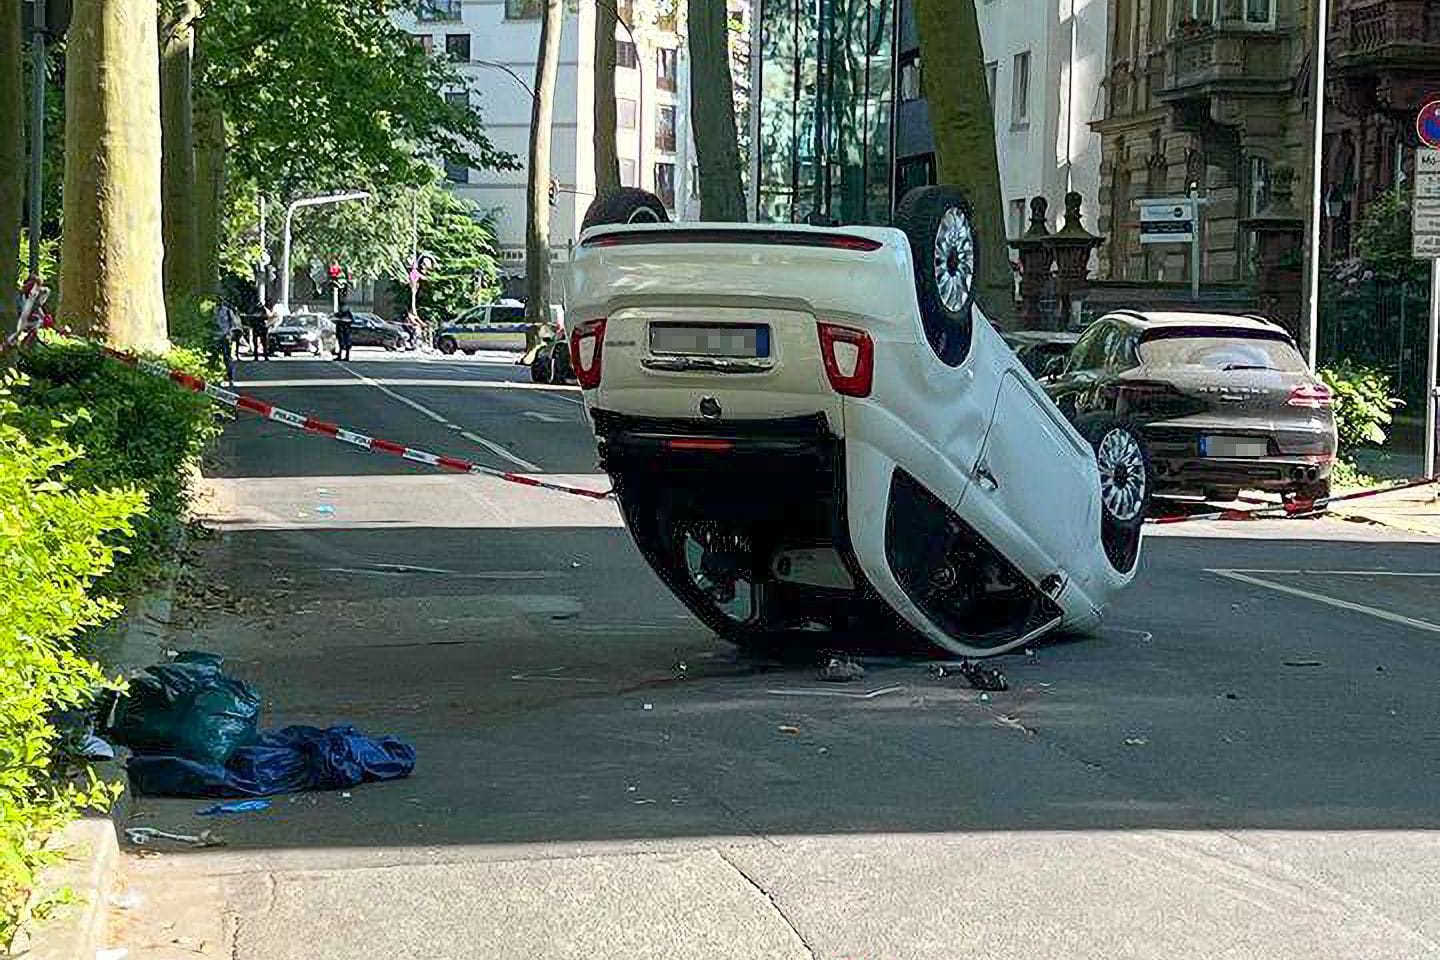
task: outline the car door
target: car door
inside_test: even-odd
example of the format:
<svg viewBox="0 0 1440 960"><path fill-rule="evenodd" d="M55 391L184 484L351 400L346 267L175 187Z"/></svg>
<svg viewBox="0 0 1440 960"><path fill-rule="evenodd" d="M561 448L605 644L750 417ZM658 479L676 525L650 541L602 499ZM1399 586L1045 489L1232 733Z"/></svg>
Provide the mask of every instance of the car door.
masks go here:
<svg viewBox="0 0 1440 960"><path fill-rule="evenodd" d="M1095 395L1103 379L1108 348L1117 331L1115 321L1102 319L1091 326L1073 346L1063 371L1045 384L1045 391L1066 416L1073 421L1078 415L1094 408L1096 403Z"/></svg>
<svg viewBox="0 0 1440 960"><path fill-rule="evenodd" d="M486 349L524 351L526 344L525 333L528 327L525 321L525 310L524 306L504 305L495 305L490 308L486 331Z"/></svg>

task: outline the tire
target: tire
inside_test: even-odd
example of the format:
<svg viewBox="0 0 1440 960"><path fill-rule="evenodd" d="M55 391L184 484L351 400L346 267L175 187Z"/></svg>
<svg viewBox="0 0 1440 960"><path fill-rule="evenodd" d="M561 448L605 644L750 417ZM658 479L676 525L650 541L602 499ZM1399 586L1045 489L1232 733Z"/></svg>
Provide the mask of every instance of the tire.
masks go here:
<svg viewBox="0 0 1440 960"><path fill-rule="evenodd" d="M1298 500L1314 501L1329 498L1332 494L1332 485L1329 479L1305 483L1297 486L1293 492L1293 497Z"/></svg>
<svg viewBox="0 0 1440 960"><path fill-rule="evenodd" d="M594 226L637 223L669 223L669 215L664 205L654 193L637 188L623 188L614 194L598 197L590 204L582 221L582 232Z"/></svg>
<svg viewBox="0 0 1440 960"><path fill-rule="evenodd" d="M384 349L388 352L395 352L399 349L399 345L398 341L388 340L383 343Z"/></svg>
<svg viewBox="0 0 1440 960"><path fill-rule="evenodd" d="M960 189L946 186L925 186L910 190L900 202L895 218L895 226L904 232L910 245L918 301L927 338L938 356L947 364L957 365L968 352L972 331L972 311L979 274L979 243L972 206Z"/></svg>
<svg viewBox="0 0 1440 960"><path fill-rule="evenodd" d="M472 348L462 348L462 352L467 356L471 356L475 354L476 350Z"/></svg>
<svg viewBox="0 0 1440 960"><path fill-rule="evenodd" d="M446 336L440 339L438 343L439 350L446 355L453 355L458 350L458 345L454 338Z"/></svg>
<svg viewBox="0 0 1440 960"><path fill-rule="evenodd" d="M530 374L533 382L540 384L550 384L553 376L551 357L545 353L537 355L530 364Z"/></svg>
<svg viewBox="0 0 1440 960"><path fill-rule="evenodd" d="M1108 413L1096 413L1081 418L1075 427L1095 449L1101 476L1101 530L1102 544L1112 567L1119 573L1130 573L1138 559L1142 528L1149 507L1154 484L1153 466L1142 433L1131 421Z"/></svg>

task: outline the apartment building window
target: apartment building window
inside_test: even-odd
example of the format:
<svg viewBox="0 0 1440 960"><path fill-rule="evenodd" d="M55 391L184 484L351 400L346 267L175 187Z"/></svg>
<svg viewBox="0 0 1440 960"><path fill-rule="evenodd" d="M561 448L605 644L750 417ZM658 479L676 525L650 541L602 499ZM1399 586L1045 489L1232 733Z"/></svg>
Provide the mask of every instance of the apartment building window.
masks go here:
<svg viewBox="0 0 1440 960"><path fill-rule="evenodd" d="M1258 216L1269 204L1271 175L1270 162L1263 157L1251 156L1247 163L1247 216L1252 217Z"/></svg>
<svg viewBox="0 0 1440 960"><path fill-rule="evenodd" d="M452 60L459 62L469 62L471 53L471 38L469 34L447 34L445 40L446 54Z"/></svg>
<svg viewBox="0 0 1440 960"><path fill-rule="evenodd" d="M445 93L445 99L448 104L459 106L469 106L469 92L463 91L450 91Z"/></svg>
<svg viewBox="0 0 1440 960"><path fill-rule="evenodd" d="M676 91L677 61L677 50L673 48L658 48L657 53L657 77L656 84L659 89L670 91Z"/></svg>
<svg viewBox="0 0 1440 960"><path fill-rule="evenodd" d="M417 46L426 54L432 54L434 49L433 36L426 34L413 35L413 39Z"/></svg>
<svg viewBox="0 0 1440 960"><path fill-rule="evenodd" d="M416 7L416 16L419 21L426 22L458 22L462 19L461 14L461 0L418 0Z"/></svg>
<svg viewBox="0 0 1440 960"><path fill-rule="evenodd" d="M1029 51L1014 55L1012 85L1011 118L1011 128L1022 126L1028 123L1028 102L1030 82L1030 64L1031 56Z"/></svg>
<svg viewBox="0 0 1440 960"><path fill-rule="evenodd" d="M633 69L638 67L639 61L636 48L633 43L625 40L617 40L616 55L616 61L617 67Z"/></svg>
<svg viewBox="0 0 1440 960"><path fill-rule="evenodd" d="M985 75L988 95L992 109L992 119L998 115L996 93L998 77L998 61L991 61L985 64Z"/></svg>
<svg viewBox="0 0 1440 960"><path fill-rule="evenodd" d="M616 5L617 18L627 26L633 27L633 0L616 0Z"/></svg>
<svg viewBox="0 0 1440 960"><path fill-rule="evenodd" d="M446 161L444 164L444 173L446 181L459 184L464 184L469 182L469 167L462 164L456 164Z"/></svg>
<svg viewBox="0 0 1440 960"><path fill-rule="evenodd" d="M1216 19L1216 0L1174 0L1174 10L1177 23L1190 21L1205 22L1211 22ZM1247 14L1248 20L1248 8L1254 0L1246 0Z"/></svg>
<svg viewBox="0 0 1440 960"><path fill-rule="evenodd" d="M636 160L622 157L619 161L619 173L621 185L625 187L638 187L638 169Z"/></svg>
<svg viewBox="0 0 1440 960"><path fill-rule="evenodd" d="M1010 238L1018 238L1026 231L1026 200L1022 198L1016 198L1009 201L1008 231Z"/></svg>
<svg viewBox="0 0 1440 960"><path fill-rule="evenodd" d="M1244 8L1246 25L1255 28L1273 28L1275 24L1275 0L1245 0Z"/></svg>
<svg viewBox="0 0 1440 960"><path fill-rule="evenodd" d="M505 16L507 20L528 20L541 18L543 6L543 0L506 0L505 7Z"/></svg>
<svg viewBox="0 0 1440 960"><path fill-rule="evenodd" d="M674 105L658 105L656 115L656 125L655 146L660 150L673 153L676 149L676 111Z"/></svg>
<svg viewBox="0 0 1440 960"><path fill-rule="evenodd" d="M622 98L617 98L616 103L617 128L634 130L637 123L637 103L634 99Z"/></svg>
<svg viewBox="0 0 1440 960"><path fill-rule="evenodd" d="M674 4L676 0L670 0L669 8L663 8L657 11L655 20L657 29L664 32L675 33L678 25L677 18L677 12Z"/></svg>
<svg viewBox="0 0 1440 960"><path fill-rule="evenodd" d="M668 162L658 162L654 164L655 187L655 193L666 207L673 209L675 202L675 164Z"/></svg>
<svg viewBox="0 0 1440 960"><path fill-rule="evenodd" d="M911 54L901 60L899 68L899 84L900 98L901 102L917 100L923 98L923 79L921 63L919 56Z"/></svg>

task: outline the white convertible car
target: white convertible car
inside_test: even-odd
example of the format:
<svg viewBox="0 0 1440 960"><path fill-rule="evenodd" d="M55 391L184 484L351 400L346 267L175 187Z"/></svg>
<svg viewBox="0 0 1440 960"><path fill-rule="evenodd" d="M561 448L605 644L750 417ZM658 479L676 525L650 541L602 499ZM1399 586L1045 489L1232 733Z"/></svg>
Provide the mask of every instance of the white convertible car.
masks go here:
<svg viewBox="0 0 1440 960"><path fill-rule="evenodd" d="M647 561L694 614L732 643L759 646L852 642L920 645L970 657L1002 653L1059 627L1093 626L1110 596L1134 576L1151 479L1147 456L1134 425L1102 413L1071 427L986 319L972 294L977 252L970 208L958 190L929 186L906 195L893 228L663 222L663 206L642 191L629 191L592 217L573 258L570 354L604 467L614 483L626 524Z"/></svg>

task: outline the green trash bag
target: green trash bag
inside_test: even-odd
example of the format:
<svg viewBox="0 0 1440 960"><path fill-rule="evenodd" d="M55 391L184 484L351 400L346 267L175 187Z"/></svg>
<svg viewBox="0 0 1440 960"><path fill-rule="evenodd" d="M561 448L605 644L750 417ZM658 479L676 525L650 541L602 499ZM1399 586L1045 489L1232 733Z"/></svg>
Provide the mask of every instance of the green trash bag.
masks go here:
<svg viewBox="0 0 1440 960"><path fill-rule="evenodd" d="M187 650L169 662L148 667L147 675L130 680L128 693L118 699L109 728L110 738L140 753L161 753L223 765L237 748L256 742L260 697L245 683L221 672L222 657L207 653Z"/></svg>

